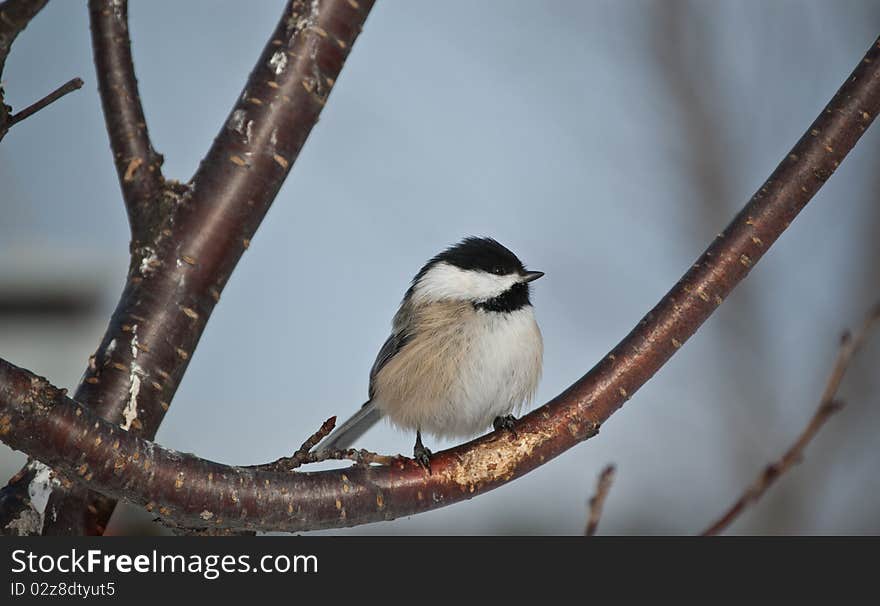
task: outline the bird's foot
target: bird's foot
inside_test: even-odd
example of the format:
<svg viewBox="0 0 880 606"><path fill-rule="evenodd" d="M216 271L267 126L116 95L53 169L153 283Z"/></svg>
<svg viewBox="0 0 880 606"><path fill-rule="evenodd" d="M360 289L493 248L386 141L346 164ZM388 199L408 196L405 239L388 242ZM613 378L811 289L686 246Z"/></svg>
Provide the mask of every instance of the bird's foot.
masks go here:
<svg viewBox="0 0 880 606"><path fill-rule="evenodd" d="M430 475L431 469L430 461L433 454L432 451L423 445L421 439L420 432L417 432L416 443L413 450L413 459L422 467L427 470Z"/></svg>
<svg viewBox="0 0 880 606"><path fill-rule="evenodd" d="M431 466L430 462L433 454L431 450L423 446L418 446L414 448L413 456L416 462L430 473L431 473Z"/></svg>
<svg viewBox="0 0 880 606"><path fill-rule="evenodd" d="M502 430L509 430L516 438L517 434L514 428L517 419L513 415L509 414L508 415L496 417L493 422L493 426L496 431Z"/></svg>

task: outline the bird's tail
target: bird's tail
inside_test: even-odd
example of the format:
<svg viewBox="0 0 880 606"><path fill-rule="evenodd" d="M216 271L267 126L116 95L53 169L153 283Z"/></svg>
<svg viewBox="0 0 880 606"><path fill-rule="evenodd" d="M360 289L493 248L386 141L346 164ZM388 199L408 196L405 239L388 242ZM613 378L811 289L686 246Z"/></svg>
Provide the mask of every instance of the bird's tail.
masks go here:
<svg viewBox="0 0 880 606"><path fill-rule="evenodd" d="M317 447L317 452L326 452L332 450L339 450L348 448L368 430L380 420L382 413L372 400L366 403L351 417L331 432Z"/></svg>

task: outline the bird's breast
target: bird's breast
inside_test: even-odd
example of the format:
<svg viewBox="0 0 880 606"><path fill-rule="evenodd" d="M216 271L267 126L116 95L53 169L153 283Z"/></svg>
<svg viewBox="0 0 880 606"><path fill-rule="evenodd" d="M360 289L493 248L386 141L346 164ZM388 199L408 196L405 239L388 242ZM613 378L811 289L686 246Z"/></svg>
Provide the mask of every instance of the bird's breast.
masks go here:
<svg viewBox="0 0 880 606"><path fill-rule="evenodd" d="M450 437L467 437L484 430L495 417L509 414L533 397L541 372L543 349L542 340L531 305L508 313L478 310L468 303L444 303L427 306L413 314L410 336L405 347L392 358L374 378L375 398L380 408L397 425Z"/></svg>

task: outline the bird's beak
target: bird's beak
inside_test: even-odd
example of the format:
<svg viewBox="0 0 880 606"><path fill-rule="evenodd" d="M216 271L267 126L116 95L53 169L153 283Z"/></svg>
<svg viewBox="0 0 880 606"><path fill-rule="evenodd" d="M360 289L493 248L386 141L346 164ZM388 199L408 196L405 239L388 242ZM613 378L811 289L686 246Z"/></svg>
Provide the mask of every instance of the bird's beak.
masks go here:
<svg viewBox="0 0 880 606"><path fill-rule="evenodd" d="M538 279L544 276L544 272L536 271L529 271L522 274L523 282L530 282Z"/></svg>

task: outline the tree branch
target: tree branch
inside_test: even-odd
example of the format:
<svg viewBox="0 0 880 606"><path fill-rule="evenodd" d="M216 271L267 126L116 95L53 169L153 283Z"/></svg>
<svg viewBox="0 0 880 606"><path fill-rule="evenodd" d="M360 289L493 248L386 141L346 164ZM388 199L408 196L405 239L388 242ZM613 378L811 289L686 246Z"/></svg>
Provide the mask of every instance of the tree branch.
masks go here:
<svg viewBox="0 0 880 606"><path fill-rule="evenodd" d="M835 170L880 111L880 44L878 40L813 124L751 200L674 287L600 363L555 399L519 420L515 433L496 432L433 456L431 476L415 463L401 460L393 464L309 473L271 473L226 466L158 447L137 435L97 418L95 413L61 396L43 380L5 363L0 371L0 438L94 489L138 503L179 525L294 531L355 525L417 513L467 499L517 478L597 433L600 426L680 348L760 259ZM249 192L277 191L281 175L271 173L265 159L282 154L277 170L286 170L292 143L304 140L307 129L277 130L277 146L266 148L272 127L263 121L285 104L265 104L263 94L305 95L318 106L316 77L276 88L252 79L247 96L256 92L258 104L245 100L233 111L228 130L239 135L215 145L197 176L206 186L197 188L180 225L198 225L208 203L232 213ZM161 335L178 335L181 316L197 323L203 321L203 307L191 307L194 317L180 308L136 320L150 331L136 333L150 355L163 347ZM222 239L208 243L200 240L202 256L194 267L226 267L217 260L203 261L234 240ZM247 182L250 170L274 179L268 184ZM272 62L274 43L270 43L255 73ZM239 131L240 118L253 119L252 135ZM159 282L144 295L168 292ZM295 52L294 67L308 59ZM278 34L289 34L283 19ZM188 282L201 274L184 274ZM97 370L88 376L102 378Z"/></svg>
<svg viewBox="0 0 880 606"><path fill-rule="evenodd" d="M589 511L588 522L585 531L585 536L595 536L602 513L604 504L614 479L615 473L615 466L611 464L603 469L598 479L595 494L589 499Z"/></svg>
<svg viewBox="0 0 880 606"><path fill-rule="evenodd" d="M336 418L335 416L326 420L319 429L319 430L310 436L291 457L283 457L270 464L252 467L273 471L291 471L299 467L308 462L310 451L315 446L335 428Z"/></svg>
<svg viewBox="0 0 880 606"><path fill-rule="evenodd" d="M79 89L83 86L83 81L79 78L73 78L44 97L22 110L9 117L8 126L10 127L26 119L69 93Z"/></svg>
<svg viewBox="0 0 880 606"><path fill-rule="evenodd" d="M328 460L350 460L359 465L378 464L387 465L397 461L400 457L381 455L362 449L349 449L323 450L319 452L312 452L313 448L335 428L336 417L334 416L324 422L319 430L309 437L291 457L282 457L271 463L248 466L247 469L259 471L290 472L306 464L311 464Z"/></svg>
<svg viewBox="0 0 880 606"><path fill-rule="evenodd" d="M831 416L843 407L843 403L834 399L853 357L860 350L873 326L880 318L880 305L877 305L869 314L861 327L854 337L848 333L844 334L833 366L816 411L807 426L780 459L768 465L756 479L727 511L700 534L704 536L716 535L726 530L746 508L757 502L776 481L782 475L802 460L804 450Z"/></svg>
<svg viewBox="0 0 880 606"><path fill-rule="evenodd" d="M163 157L154 150L149 135L134 70L128 24L127 0L89 0L89 6L93 51L100 97L115 164L128 216L135 247L144 245L156 236L149 232L160 224L160 205L165 183L161 171Z"/></svg>
<svg viewBox="0 0 880 606"><path fill-rule="evenodd" d="M48 0L6 0L0 4L0 82L2 82L2 76L9 53L15 39L46 4ZM4 98L5 92L2 85L0 85L0 139L1 141L13 124L12 108L6 104ZM23 120L25 116L16 121Z"/></svg>
<svg viewBox="0 0 880 606"><path fill-rule="evenodd" d="M90 7L99 81L116 163L132 225L132 258L126 285L101 344L91 359L74 397L101 417L145 438L154 436L174 395L221 292L289 172L318 117L373 4L373 0L290 0L231 112L189 185L167 182L159 200L151 199L159 164L150 145L139 102L128 43L125 3L92 0ZM44 534L101 534L115 505L114 500L74 487L55 489L48 503ZM0 531L19 517L20 510L0 511ZM21 493L20 485L12 481L3 491Z"/></svg>

